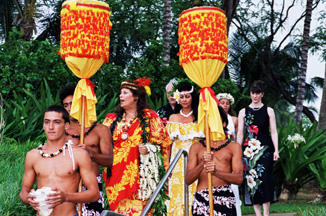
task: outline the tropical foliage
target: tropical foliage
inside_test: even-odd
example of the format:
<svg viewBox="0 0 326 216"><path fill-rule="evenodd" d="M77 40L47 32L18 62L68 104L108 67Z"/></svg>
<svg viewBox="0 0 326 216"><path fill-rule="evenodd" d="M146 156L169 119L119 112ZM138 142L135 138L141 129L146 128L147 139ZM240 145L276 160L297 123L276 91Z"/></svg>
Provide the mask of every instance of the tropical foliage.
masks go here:
<svg viewBox="0 0 326 216"><path fill-rule="evenodd" d="M288 123L279 128L279 149L280 159L275 163L274 170L276 177L278 186L287 189L290 193L290 198L293 198L302 186L314 178L313 173L310 168L316 163L319 164L324 160L326 151L326 135L324 130L319 130L316 123L303 128L302 124L298 125L291 119ZM295 135L296 132L305 138L305 142L298 140L295 142L289 138Z"/></svg>

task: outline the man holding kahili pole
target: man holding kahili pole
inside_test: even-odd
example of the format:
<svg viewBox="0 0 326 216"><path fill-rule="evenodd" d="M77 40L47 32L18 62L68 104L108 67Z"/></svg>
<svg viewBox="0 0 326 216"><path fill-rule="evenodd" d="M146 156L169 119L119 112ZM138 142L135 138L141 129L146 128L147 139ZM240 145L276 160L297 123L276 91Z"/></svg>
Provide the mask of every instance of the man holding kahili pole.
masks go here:
<svg viewBox="0 0 326 216"><path fill-rule="evenodd" d="M227 63L228 45L226 17L224 11L215 7L195 7L182 12L179 19L179 38L178 43L180 46L179 56L180 64L189 78L201 87L200 94L200 100L198 110L198 126L201 131L205 133L206 139L206 146L207 152L211 152L211 144L218 141L225 140L225 136L219 111L217 106L219 102L215 96L214 92L210 87L215 83L222 72L224 67ZM202 215L214 215L214 207L212 187L216 185L212 185L212 172L208 172L208 179L209 205L209 213ZM220 176L213 178L222 178Z"/></svg>
<svg viewBox="0 0 326 216"><path fill-rule="evenodd" d="M59 53L70 69L77 77L81 78L77 85L74 93L70 116L77 120L81 126L80 137L80 144L84 144L85 127L90 127L96 120L96 109L95 105L97 102L96 96L93 88L95 87L89 78L94 75L103 64L109 60L109 54L110 30L112 26L110 19L111 12L108 4L95 0L68 0L63 3L61 13L61 41ZM81 205L78 203L78 214L81 215ZM79 191L81 191L81 185L80 183Z"/></svg>

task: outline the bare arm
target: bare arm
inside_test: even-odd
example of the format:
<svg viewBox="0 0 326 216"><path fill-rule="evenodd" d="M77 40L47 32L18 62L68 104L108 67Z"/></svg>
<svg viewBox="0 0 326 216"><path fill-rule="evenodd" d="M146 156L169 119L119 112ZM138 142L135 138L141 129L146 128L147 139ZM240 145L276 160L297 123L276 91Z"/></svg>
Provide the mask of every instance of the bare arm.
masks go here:
<svg viewBox="0 0 326 216"><path fill-rule="evenodd" d="M34 150L28 152L25 159L25 169L23 178L22 183L22 188L19 196L22 202L27 205L31 205L35 210L37 210L38 202L36 202L33 200L35 197L36 196L32 196L30 193L33 187L33 185L35 181L36 175L33 168L34 158L33 152Z"/></svg>
<svg viewBox="0 0 326 216"><path fill-rule="evenodd" d="M278 134L276 124L276 120L274 110L272 108L268 107L267 111L269 116L269 120L270 126L271 136L274 147L274 153L273 157L274 161L278 160L279 158L278 141Z"/></svg>
<svg viewBox="0 0 326 216"><path fill-rule="evenodd" d="M204 167L204 166L203 162L199 162L197 156L198 151L196 147L196 145L199 143L194 143L191 147L189 151L189 159L187 167L187 171L186 174L185 181L187 185L190 185L199 178L200 174Z"/></svg>
<svg viewBox="0 0 326 216"><path fill-rule="evenodd" d="M79 144L78 146L86 150L93 161L103 167L107 167L111 168L112 166L113 160L112 139L111 133L108 127L104 125L99 124L96 129L96 133L98 134L99 138L99 144L100 152L98 153L92 150L85 144Z"/></svg>
<svg viewBox="0 0 326 216"><path fill-rule="evenodd" d="M235 135L237 135L238 131L238 118L234 116L232 116L232 120L235 128Z"/></svg>
<svg viewBox="0 0 326 216"><path fill-rule="evenodd" d="M244 121L245 109L241 109L239 113L238 120L238 130L236 139L239 144L242 145L243 138L244 134Z"/></svg>
<svg viewBox="0 0 326 216"><path fill-rule="evenodd" d="M110 129L107 126L101 125L100 134L99 132L100 140L100 144L99 142L100 148L100 152L102 153L98 153L94 152L94 154L90 154L92 160L101 166L111 168L113 163L113 154L112 137Z"/></svg>

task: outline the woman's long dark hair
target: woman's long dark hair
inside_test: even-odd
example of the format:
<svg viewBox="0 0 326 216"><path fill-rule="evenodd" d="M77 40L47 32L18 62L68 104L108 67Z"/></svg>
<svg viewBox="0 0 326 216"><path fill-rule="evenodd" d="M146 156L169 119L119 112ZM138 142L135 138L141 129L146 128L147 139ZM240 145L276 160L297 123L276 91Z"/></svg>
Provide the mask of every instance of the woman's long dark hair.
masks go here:
<svg viewBox="0 0 326 216"><path fill-rule="evenodd" d="M194 122L197 121L198 117L198 113L199 97L195 90L191 93L192 99L192 101L191 105L193 112L194 118L195 116ZM186 82L183 82L179 85L178 90L179 92L186 91L190 91L192 89L192 85L190 83ZM179 113L182 108L182 106L181 105L177 103L175 106L174 113Z"/></svg>
<svg viewBox="0 0 326 216"><path fill-rule="evenodd" d="M149 108L149 106L146 99L146 94L147 94L145 89L143 86L139 86L137 90L136 90L129 88L128 88L132 93L133 97L138 97L137 106L137 111L139 117L139 115L143 116L144 114L143 110L146 108ZM122 115L125 110L119 105L115 111L118 115ZM130 79L127 79L126 82L137 84L137 82Z"/></svg>

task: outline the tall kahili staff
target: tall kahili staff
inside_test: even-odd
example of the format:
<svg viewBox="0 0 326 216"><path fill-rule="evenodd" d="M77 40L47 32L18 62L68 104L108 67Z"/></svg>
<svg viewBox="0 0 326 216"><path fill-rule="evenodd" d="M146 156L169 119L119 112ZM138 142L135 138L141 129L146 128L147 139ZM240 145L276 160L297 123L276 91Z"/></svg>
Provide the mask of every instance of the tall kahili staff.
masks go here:
<svg viewBox="0 0 326 216"><path fill-rule="evenodd" d="M189 78L201 87L200 94L200 100L198 110L198 126L201 131L205 133L206 139L207 151L211 151L210 144L210 140L216 141L225 139L222 123L220 119L219 111L217 106L219 102L215 96L214 91L210 88L217 80L227 63L228 47L227 28L225 12L218 8L214 7L196 7L183 11L180 16L179 23L179 37L178 44L180 45L179 58L180 64ZM208 173L208 180L210 216L214 216L213 215L212 173Z"/></svg>
<svg viewBox="0 0 326 216"><path fill-rule="evenodd" d="M96 109L95 105L97 101L95 93L93 89L96 86L91 82L89 78L94 75L103 64L109 60L109 53L110 31L112 27L110 20L111 11L108 4L95 0L68 0L63 3L61 13L61 40L59 53L70 69L77 77L81 78L76 87L74 94L70 115L74 118L78 120L81 125L80 140L80 144L84 144L84 135L85 127L90 127L92 123L96 121ZM78 204L78 214L82 215L81 204ZM79 191L81 191L82 185L82 180L79 186Z"/></svg>

